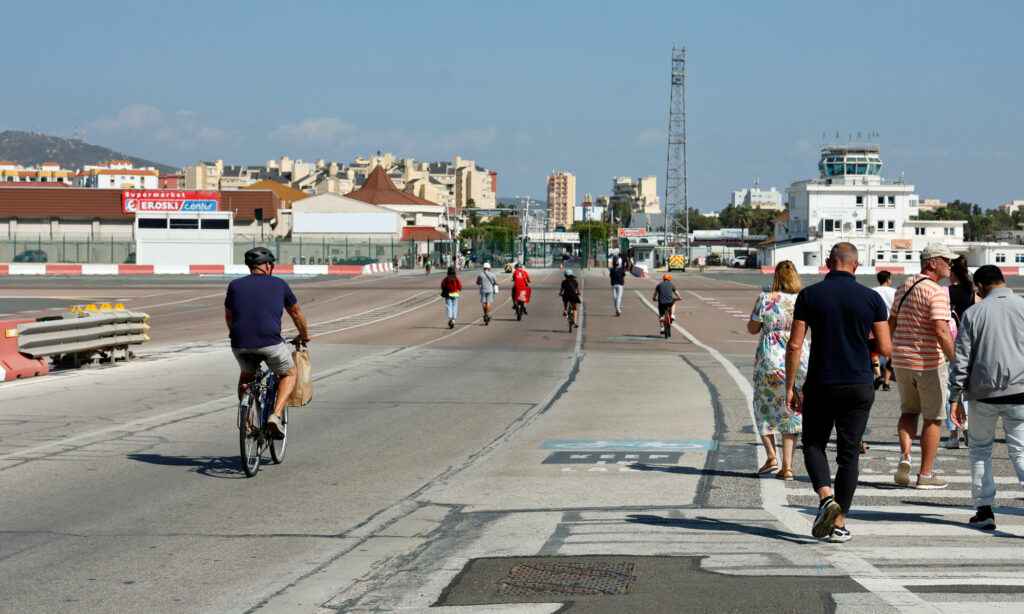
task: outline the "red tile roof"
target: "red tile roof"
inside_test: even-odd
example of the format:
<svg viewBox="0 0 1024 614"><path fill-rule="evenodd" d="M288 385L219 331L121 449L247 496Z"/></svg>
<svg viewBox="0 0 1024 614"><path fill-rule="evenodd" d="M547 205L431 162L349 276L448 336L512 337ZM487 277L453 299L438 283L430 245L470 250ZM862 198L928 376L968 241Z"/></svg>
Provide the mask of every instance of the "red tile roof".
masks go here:
<svg viewBox="0 0 1024 614"><path fill-rule="evenodd" d="M436 205L438 204L397 189L382 167L378 165L373 170L362 187L344 196L374 205Z"/></svg>
<svg viewBox="0 0 1024 614"><path fill-rule="evenodd" d="M402 229L401 240L426 241L446 240L450 239L449 235L432 227L427 227L407 226Z"/></svg>

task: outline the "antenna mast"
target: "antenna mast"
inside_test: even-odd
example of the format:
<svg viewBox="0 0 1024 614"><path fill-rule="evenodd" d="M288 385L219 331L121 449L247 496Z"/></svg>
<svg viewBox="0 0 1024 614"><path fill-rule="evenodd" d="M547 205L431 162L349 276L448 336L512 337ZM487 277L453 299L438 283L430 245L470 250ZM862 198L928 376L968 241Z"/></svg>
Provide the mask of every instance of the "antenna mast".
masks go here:
<svg viewBox="0 0 1024 614"><path fill-rule="evenodd" d="M666 181L665 192L665 235L668 242L675 242L668 237L674 237L677 225L675 219L677 209L681 205L685 214L685 243L687 264L690 258L689 222L687 171L685 93L685 47L677 49L674 45L672 52L670 109L669 116Z"/></svg>

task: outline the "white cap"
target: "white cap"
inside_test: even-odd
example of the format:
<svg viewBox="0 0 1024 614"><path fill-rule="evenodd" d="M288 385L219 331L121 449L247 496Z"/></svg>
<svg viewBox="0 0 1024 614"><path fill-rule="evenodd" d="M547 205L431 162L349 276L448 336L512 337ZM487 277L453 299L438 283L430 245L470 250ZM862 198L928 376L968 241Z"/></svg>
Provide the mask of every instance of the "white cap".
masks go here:
<svg viewBox="0 0 1024 614"><path fill-rule="evenodd" d="M485 262L483 265L484 270L485 269L487 269L491 268L491 264L489 262Z"/></svg>

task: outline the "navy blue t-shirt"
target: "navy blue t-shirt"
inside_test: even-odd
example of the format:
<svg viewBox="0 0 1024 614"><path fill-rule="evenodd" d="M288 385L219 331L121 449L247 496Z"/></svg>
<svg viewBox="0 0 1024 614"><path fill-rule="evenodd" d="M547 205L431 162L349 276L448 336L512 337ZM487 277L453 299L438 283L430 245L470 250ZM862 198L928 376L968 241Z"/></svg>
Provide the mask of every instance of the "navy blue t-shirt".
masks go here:
<svg viewBox="0 0 1024 614"><path fill-rule="evenodd" d="M228 287L224 306L231 311L232 319L230 330L231 348L249 348L270 346L282 343L281 330L281 320L284 307L296 304L297 299L286 282L280 278L262 274L253 274L233 280Z"/></svg>
<svg viewBox="0 0 1024 614"><path fill-rule="evenodd" d="M624 285L625 276L626 272L625 268L619 267L614 267L609 270L609 276L611 281L611 285Z"/></svg>
<svg viewBox="0 0 1024 614"><path fill-rule="evenodd" d="M806 322L812 334L806 382L814 384L857 384L874 382L868 340L873 324L887 321L887 310L881 296L873 290L858 283L852 274L842 271L830 271L824 280L803 289L798 296L794 308L794 319Z"/></svg>

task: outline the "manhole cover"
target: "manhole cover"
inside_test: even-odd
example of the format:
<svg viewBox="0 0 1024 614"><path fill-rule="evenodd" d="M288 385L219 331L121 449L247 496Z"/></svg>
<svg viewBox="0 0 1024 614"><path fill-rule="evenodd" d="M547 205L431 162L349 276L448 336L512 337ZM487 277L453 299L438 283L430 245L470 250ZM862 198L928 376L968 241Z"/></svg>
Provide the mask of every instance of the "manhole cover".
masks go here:
<svg viewBox="0 0 1024 614"><path fill-rule="evenodd" d="M633 575L634 563L575 563L573 564L516 564L498 586L498 593L505 595L532 596L549 594L578 595L627 594L631 583L637 578Z"/></svg>

